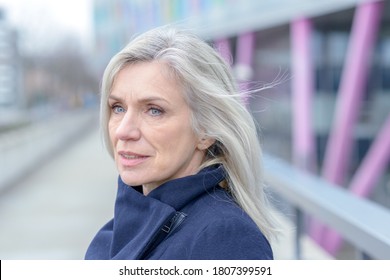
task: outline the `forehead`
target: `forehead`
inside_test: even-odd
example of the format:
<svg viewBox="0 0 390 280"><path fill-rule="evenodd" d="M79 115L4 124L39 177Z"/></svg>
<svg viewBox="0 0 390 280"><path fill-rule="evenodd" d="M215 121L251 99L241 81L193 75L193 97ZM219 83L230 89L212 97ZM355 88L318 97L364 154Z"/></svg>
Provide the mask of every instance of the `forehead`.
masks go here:
<svg viewBox="0 0 390 280"><path fill-rule="evenodd" d="M182 87L176 76L166 63L157 61L153 61L151 62L140 62L127 65L120 70L115 77L112 84L111 93L129 93L129 91L161 91L161 93L182 93Z"/></svg>
<svg viewBox="0 0 390 280"><path fill-rule="evenodd" d="M140 62L127 65L120 70L115 77L108 98L116 97L127 102L134 102L142 100L147 100L161 98L175 106L179 106L188 105L187 99L184 92L184 87L177 81L179 80L173 72L165 62L155 61L150 62Z"/></svg>

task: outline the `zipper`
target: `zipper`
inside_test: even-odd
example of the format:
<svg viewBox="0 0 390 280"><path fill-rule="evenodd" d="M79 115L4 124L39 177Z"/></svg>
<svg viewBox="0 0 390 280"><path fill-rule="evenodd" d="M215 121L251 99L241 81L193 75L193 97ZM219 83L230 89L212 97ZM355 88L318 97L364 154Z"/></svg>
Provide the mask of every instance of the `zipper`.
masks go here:
<svg viewBox="0 0 390 280"><path fill-rule="evenodd" d="M179 227L182 222L183 222L187 215L185 213L177 211L167 219L167 220L146 247L137 259L147 259L147 256L164 240L170 235L171 235L177 227Z"/></svg>

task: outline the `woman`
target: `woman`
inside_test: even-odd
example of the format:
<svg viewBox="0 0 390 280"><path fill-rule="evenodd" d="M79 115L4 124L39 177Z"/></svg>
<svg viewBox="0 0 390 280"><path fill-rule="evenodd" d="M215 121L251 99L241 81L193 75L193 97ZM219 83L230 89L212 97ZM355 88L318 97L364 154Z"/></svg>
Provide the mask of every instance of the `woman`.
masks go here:
<svg viewBox="0 0 390 280"><path fill-rule="evenodd" d="M115 160L119 175L114 218L99 231L87 250L86 259L273 259L272 249L268 241L274 233L274 229L263 187L261 171L261 154L254 121L242 102L228 66L213 48L195 36L169 27L160 27L145 33L136 38L112 59L106 69L103 77L101 103L101 123L108 151Z"/></svg>

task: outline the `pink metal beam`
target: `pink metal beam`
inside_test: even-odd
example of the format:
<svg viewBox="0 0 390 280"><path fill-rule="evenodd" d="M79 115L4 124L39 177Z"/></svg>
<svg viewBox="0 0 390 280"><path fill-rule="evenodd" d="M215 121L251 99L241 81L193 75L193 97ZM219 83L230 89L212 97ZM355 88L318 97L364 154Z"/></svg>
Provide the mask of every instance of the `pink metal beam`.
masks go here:
<svg viewBox="0 0 390 280"><path fill-rule="evenodd" d="M338 185L345 185L346 172L350 161L353 141L353 129L360 111L363 94L366 87L370 57L377 35L380 18L380 14L383 7L383 1L364 3L357 7L354 18L348 50L344 69L343 70L333 123L333 127L327 144L323 169L323 176L329 181Z"/></svg>
<svg viewBox="0 0 390 280"><path fill-rule="evenodd" d="M229 40L226 38L219 38L221 39L217 39L214 43L216 49L225 60L225 61L229 63L229 65L232 65L232 58L230 44Z"/></svg>
<svg viewBox="0 0 390 280"><path fill-rule="evenodd" d="M311 44L312 34L312 20L305 18L299 18L290 23L290 31L292 58L292 139L293 161L295 165L304 170L312 172L316 172L315 155L315 141L312 122L312 114L314 87L314 70ZM322 228L321 224L315 220L310 220L310 233L312 237L319 244L321 240Z"/></svg>
<svg viewBox="0 0 390 280"><path fill-rule="evenodd" d="M293 121L292 125L293 149L293 162L300 168L311 171L315 171L315 156L314 158L315 143L312 124L312 102L314 90L313 71L313 62L311 45L312 29L312 20L303 18L295 20L291 24L292 65L292 101Z"/></svg>
<svg viewBox="0 0 390 280"><path fill-rule="evenodd" d="M352 180L350 184L349 189L356 195L360 197L368 197L372 192L374 188L377 181L385 169L390 159L390 113L383 127L373 143L372 146L359 167Z"/></svg>
<svg viewBox="0 0 390 280"><path fill-rule="evenodd" d="M252 69L253 57L255 46L255 33L251 32L247 32L242 34L238 37L236 59L235 70L237 78L240 84L240 88L243 94L243 98L245 103L247 101L245 95L245 94L249 88L248 83L252 77L253 71Z"/></svg>
<svg viewBox="0 0 390 280"><path fill-rule="evenodd" d="M253 58L254 48L254 44L255 34L252 32L242 33L238 38L237 45L237 62L239 65L243 65L250 66L251 68Z"/></svg>
<svg viewBox="0 0 390 280"><path fill-rule="evenodd" d="M390 113L383 127L373 143L363 161L354 176L349 187L350 191L360 197L366 197L370 195L380 177L383 173L390 159ZM342 243L342 238L336 231L328 231L326 237L329 243L328 250L333 253L338 251Z"/></svg>
<svg viewBox="0 0 390 280"><path fill-rule="evenodd" d="M366 87L370 57L377 35L381 12L384 4L381 0L376 2L369 2L360 4L355 13L345 66L343 70L332 130L328 142L325 155L323 170L323 176L329 181L338 185L345 185L346 173L350 161L353 142L353 131L361 106L363 94ZM334 254L336 246L336 241L332 238L326 238L328 235L325 228L325 236L321 243L325 249Z"/></svg>

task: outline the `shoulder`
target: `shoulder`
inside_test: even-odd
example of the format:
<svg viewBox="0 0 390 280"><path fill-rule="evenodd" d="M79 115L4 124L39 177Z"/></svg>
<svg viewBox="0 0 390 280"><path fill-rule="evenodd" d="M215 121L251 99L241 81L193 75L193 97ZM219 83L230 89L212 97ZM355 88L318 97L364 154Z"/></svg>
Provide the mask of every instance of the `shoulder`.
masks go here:
<svg viewBox="0 0 390 280"><path fill-rule="evenodd" d="M194 259L272 259L273 257L272 250L269 243L261 232L254 223L249 222L245 219L237 219L237 217L230 217L217 220L207 225L195 238L191 252L191 258Z"/></svg>
<svg viewBox="0 0 390 280"><path fill-rule="evenodd" d="M206 198L198 205L194 205L195 211L193 211L193 219L190 218L188 222L191 222L193 235L191 250L191 259L273 259L272 250L269 243L252 219L236 204L226 196L219 194L214 196Z"/></svg>

